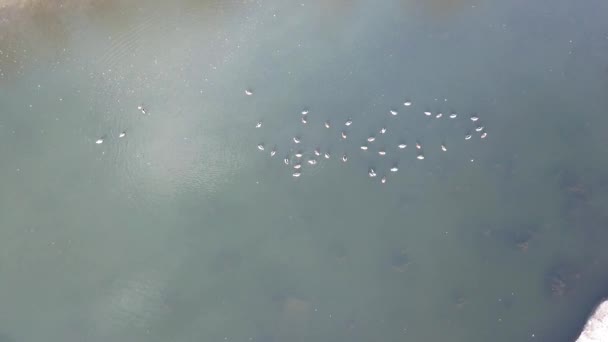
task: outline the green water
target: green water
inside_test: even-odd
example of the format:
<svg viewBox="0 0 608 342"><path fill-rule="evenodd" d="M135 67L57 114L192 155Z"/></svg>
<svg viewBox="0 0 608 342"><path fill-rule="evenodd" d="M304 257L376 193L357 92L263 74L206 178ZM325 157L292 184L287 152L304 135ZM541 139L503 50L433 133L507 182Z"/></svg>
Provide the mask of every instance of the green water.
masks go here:
<svg viewBox="0 0 608 342"><path fill-rule="evenodd" d="M94 1L0 9L0 315L0 341L572 341L598 299L607 294L608 182L607 173L608 43L607 4L597 1L486 2L458 1L200 1L184 0L169 4L159 1ZM331 150L333 159L308 168L295 180L282 160L295 134L306 137L299 148ZM406 138L408 146L402 155L364 156L358 146L381 125L387 125L390 144ZM489 137L465 142L469 113L479 113ZM392 162L401 168L383 185L366 175L370 166L384 174ZM459 120L431 121L421 113L426 110L460 113ZM343 122L349 117L355 120L346 142L337 138ZM419 138L425 145L425 161L416 160L414 143ZM309 126L299 123L302 108L311 109ZM351 157L346 165L338 160L343 151ZM276 144L279 153L271 159L268 149ZM408 98L415 103L410 111L401 104ZM399 109L398 119L387 114L390 108ZM326 119L333 124L329 131L320 126ZM268 146L264 154L256 149L259 142ZM149 116L136 110L143 103ZM447 140L446 153L437 146Z"/></svg>

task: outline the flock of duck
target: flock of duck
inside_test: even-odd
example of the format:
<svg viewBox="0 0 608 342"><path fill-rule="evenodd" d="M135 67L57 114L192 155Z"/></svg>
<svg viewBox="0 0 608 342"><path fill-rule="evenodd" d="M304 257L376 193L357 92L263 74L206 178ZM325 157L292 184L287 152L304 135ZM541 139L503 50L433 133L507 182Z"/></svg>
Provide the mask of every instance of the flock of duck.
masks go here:
<svg viewBox="0 0 608 342"><path fill-rule="evenodd" d="M99 145L103 144L107 137L106 135L99 137L95 142L95 144ZM138 105L137 109L143 114L146 115L148 115L148 113L146 109L143 105ZM118 134L118 138L122 138L126 137L127 132L123 130Z"/></svg>
<svg viewBox="0 0 608 342"><path fill-rule="evenodd" d="M318 164L321 159L331 159L332 156L329 151L322 151L317 147L310 151L306 151L302 146L302 137L299 135L294 135L291 139L293 144L283 156L283 163L287 166L291 166L293 178L297 178L301 176L305 165L312 167ZM473 123L473 128L466 132L463 137L464 140L471 140L476 133L482 139L486 139L488 135L484 126L477 115L474 114L469 116L469 120ZM455 111L445 115L441 112L434 113L430 111L424 111L419 114L436 119L444 118L450 120L456 119L459 116ZM349 136L349 128L354 124L353 119L349 117L339 127L340 134L338 139L347 140ZM372 144L376 141L376 134L371 134L367 138L360 146L361 153L371 153L370 148ZM279 153L276 145L269 147L260 142L257 146L258 151L267 152L269 151L270 157L274 157ZM421 141L415 141L416 155L416 159L421 161L425 159L424 149ZM299 121L304 125L308 125L310 110L305 107L300 113ZM375 179L378 175L374 167L368 168L368 176ZM403 104L404 109L412 111L413 102L407 99ZM396 149L403 150L409 147L403 140L396 145ZM385 147L381 147L377 150L377 154L382 157L387 155L387 151ZM387 170L393 173L399 172L399 168L396 162ZM343 153L339 158L344 163L349 162L349 154ZM381 136L387 134L387 126L382 126L377 132ZM386 115L396 116L400 113L395 109L389 109ZM333 124L327 119L322 125L327 129L331 128ZM436 148L440 148L444 153L448 150L446 143L442 143ZM379 177L382 184L387 183L387 175L383 175ZM259 129L263 127L263 121L259 121L255 124L255 128ZM244 94L248 96L253 96L253 90L247 89Z"/></svg>
<svg viewBox="0 0 608 342"><path fill-rule="evenodd" d="M317 165L322 158L328 160L333 157L329 150L323 151L317 146L311 151L306 151L302 144L302 136L294 135L291 139L293 144L283 156L283 163L292 168L292 175L295 179L301 176L305 165L311 167ZM466 132L463 137L464 140L471 140L476 133L483 140L489 135L477 115L473 114L468 117L473 124L473 128ZM353 119L349 117L339 125L339 140L346 141L349 137L349 129L354 123ZM445 118L449 120L455 119L459 116L455 111L445 115L441 112L434 113L430 111L424 111L419 114L436 119ZM372 134L359 146L361 153L371 153L370 148L376 140L376 135ZM263 143L258 143L257 150L264 152L269 151L270 158L278 155L277 146L268 147ZM416 140L414 145L416 150L416 159L421 161L425 159L424 149L421 141ZM308 125L310 110L305 108L301 110L299 120L302 125ZM375 179L378 175L374 167L369 167L368 176ZM394 146L399 150L404 150L409 146L403 141L401 141ZM377 153L380 157L388 155L385 147L378 147ZM413 101L407 100L403 102L404 110L411 110ZM349 156L345 151L338 158L344 163L349 162ZM399 171L399 164L395 163L388 170L391 174ZM143 105L139 105L136 109L144 115L148 115L147 109ZM389 109L386 115L396 116L400 113L395 109ZM333 125L331 121L325 120L322 126L329 130ZM379 136L385 135L388 129L383 125L378 131ZM438 147L445 153L448 149L446 143L441 143ZM95 141L97 145L104 143L106 136L102 136ZM387 176L383 175L379 177L382 184L387 183ZM263 127L263 121L259 121L255 124L255 128L259 129ZM118 138L125 138L127 131L122 131L118 134ZM252 90L246 88L245 95L250 96L254 94Z"/></svg>

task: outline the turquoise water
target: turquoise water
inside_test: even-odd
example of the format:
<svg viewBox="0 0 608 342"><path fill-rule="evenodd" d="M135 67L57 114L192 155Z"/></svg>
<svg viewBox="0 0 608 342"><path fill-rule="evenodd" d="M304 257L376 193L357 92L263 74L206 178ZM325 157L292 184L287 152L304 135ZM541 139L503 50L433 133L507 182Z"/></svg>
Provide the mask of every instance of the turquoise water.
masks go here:
<svg viewBox="0 0 608 342"><path fill-rule="evenodd" d="M497 341L572 341L597 300L606 294L608 169L605 155L608 99L608 26L604 19L608 5L599 1L516 2L428 1L325 1L321 2L247 1L183 1L167 4L159 1L71 3L0 9L0 205L0 303L0 341ZM302 176L295 180L282 158L300 148L309 154L316 147L332 153L330 160L303 166ZM489 137L464 141L472 113L478 113ZM338 137L346 118L354 119L345 142ZM366 174L370 167L388 176L386 185ZM378 139L366 154L358 148L373 133ZM415 141L423 143L425 160L416 160ZM308 126L299 123L303 108L310 108ZM445 113L442 119L424 117L424 110ZM403 139L409 145L401 154L394 146ZM388 149L385 158L375 154L381 143ZM391 164L398 163L400 172L388 175ZM304 140L297 147L290 141L296 134ZM460 114L456 120L445 118L452 110ZM388 127L386 137L377 134L382 125ZM345 151L350 157L346 164L338 160ZM387 113L392 107L400 112L396 118ZM269 149L276 145L278 153L271 159ZM137 111L143 103L149 116Z"/></svg>

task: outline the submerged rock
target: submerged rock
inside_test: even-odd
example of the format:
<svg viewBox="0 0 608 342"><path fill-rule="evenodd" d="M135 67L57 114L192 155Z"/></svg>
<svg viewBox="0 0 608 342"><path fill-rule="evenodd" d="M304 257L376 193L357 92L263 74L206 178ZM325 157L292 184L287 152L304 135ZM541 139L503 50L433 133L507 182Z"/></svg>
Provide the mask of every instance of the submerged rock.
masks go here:
<svg viewBox="0 0 608 342"><path fill-rule="evenodd" d="M217 272L224 272L234 270L240 266L243 261L243 257L238 250L226 249L221 249L212 260L210 266L212 271Z"/></svg>
<svg viewBox="0 0 608 342"><path fill-rule="evenodd" d="M398 250L394 252L393 252L390 258L390 265L392 270L396 272L405 272L407 269L410 263L410 261L409 257L404 250Z"/></svg>
<svg viewBox="0 0 608 342"><path fill-rule="evenodd" d="M267 334L259 334L251 339L251 341L258 342L275 342L276 340L277 339L273 336L275 335Z"/></svg>
<svg viewBox="0 0 608 342"><path fill-rule="evenodd" d="M514 237L514 241L515 247L519 250L523 252L525 252L528 250L530 242L533 236L531 232L527 231L522 231L524 232L518 232Z"/></svg>
<svg viewBox="0 0 608 342"><path fill-rule="evenodd" d="M299 340L309 332L312 316L314 312L312 303L303 298L290 295L287 295L279 300L280 307L279 311L280 315L278 318L276 325L275 338L278 341L290 341Z"/></svg>
<svg viewBox="0 0 608 342"><path fill-rule="evenodd" d="M529 248L532 241L537 234L539 228L535 225L527 223L516 223L516 222L497 228L491 228L482 232L482 236L486 239L492 240L499 245L505 246L510 249L518 250L525 253Z"/></svg>
<svg viewBox="0 0 608 342"><path fill-rule="evenodd" d="M560 186L565 193L571 198L584 201L590 199L591 195L591 189L586 183L585 179L578 175L572 171L568 170L564 170L558 174Z"/></svg>
<svg viewBox="0 0 608 342"><path fill-rule="evenodd" d="M307 301L303 299L295 297L288 297L284 300L283 307L283 313L286 315L301 317L305 317L311 314L312 305Z"/></svg>
<svg viewBox="0 0 608 342"><path fill-rule="evenodd" d="M333 260L337 263L345 263L348 258L348 251L346 246L343 242L339 241L334 241L329 244L328 249L328 253Z"/></svg>
<svg viewBox="0 0 608 342"><path fill-rule="evenodd" d="M547 274L546 279L546 287L550 295L557 298L566 296L574 290L576 284L581 277L580 271L572 266L562 263L552 268Z"/></svg>
<svg viewBox="0 0 608 342"><path fill-rule="evenodd" d="M559 186L563 197L563 204L562 211L570 224L576 227L581 226L585 226L586 217L588 216L591 210L591 205L590 205L592 197L591 192L591 188L584 179L572 170L564 169L557 174Z"/></svg>
<svg viewBox="0 0 608 342"><path fill-rule="evenodd" d="M561 275L557 273L550 276L548 282L549 280L549 287L552 295L556 297L563 297L566 293L568 291L568 287L562 275Z"/></svg>
<svg viewBox="0 0 608 342"><path fill-rule="evenodd" d="M461 290L453 290L451 294L451 301L456 309L461 309L467 305L469 301L468 296L464 294Z"/></svg>

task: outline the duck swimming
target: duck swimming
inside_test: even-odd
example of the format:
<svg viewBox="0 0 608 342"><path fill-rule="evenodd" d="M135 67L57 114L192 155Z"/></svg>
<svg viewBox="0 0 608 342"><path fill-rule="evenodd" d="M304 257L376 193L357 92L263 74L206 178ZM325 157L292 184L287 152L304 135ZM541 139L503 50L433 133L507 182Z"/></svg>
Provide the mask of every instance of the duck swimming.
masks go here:
<svg viewBox="0 0 608 342"><path fill-rule="evenodd" d="M147 112L143 105L138 105L137 109L138 107L138 111L139 109L142 113L143 114L147 114Z"/></svg>
<svg viewBox="0 0 608 342"><path fill-rule="evenodd" d="M447 146L446 139L435 139L450 133L442 131L449 127L462 129L460 120L440 121L436 124L432 123L432 118L440 118L444 117L451 119L461 117L463 113L457 113L458 108L432 108L446 110L445 114L439 111L428 110L433 106L415 107L410 100L401 103L406 107L412 107L415 113L421 113L431 118L425 119L416 116L412 117L406 115L410 109L392 105L384 108L384 115L388 110L389 117L378 115L374 117L365 118L361 124L363 130L369 129L368 136L361 140L359 134L365 132L357 132L357 126L353 131L350 127L353 122L352 116L338 119L327 116L325 118L313 119L312 124L291 132L292 140L296 145L289 146L289 135L282 138L287 140L287 147L279 144L269 144L270 149L266 149L265 142L257 145L259 150L269 152L271 157L277 156L279 148L284 158L277 157L292 169L293 177L299 177L301 169L318 164L324 166L323 159L331 159L331 151L339 154L333 157L346 163L352 154L352 150L359 140L363 159L372 159L381 172L379 178L373 167L368 170L368 176L377 177L382 183L386 182L388 177L399 171L401 156L395 159L391 153L395 152L405 158L410 155L405 150L410 143L405 143L413 141L415 148L413 153L417 160L426 160L424 151L428 146L422 144L423 140L431 146L431 160L435 154L435 148L439 147L443 152L447 152ZM469 118L473 123L458 134L464 134L465 140L470 140L474 137L486 138L485 120L481 121L475 112L464 113L464 120ZM309 107L301 107L298 114L293 115L304 124L308 124ZM414 120L413 126L407 125L404 130L398 127L394 127L392 120ZM267 118L258 116L258 122L254 121L255 128L266 128L259 132L266 131ZM439 134L427 136L418 128L440 129ZM354 145L346 140L351 131L359 137L353 141ZM341 155L334 150L336 140L340 145ZM105 135L95 142L99 144L104 143ZM126 131L117 136L121 138L126 137ZM141 104L138 108L146 114L146 111ZM340 135L334 133L332 125L337 125L335 129ZM416 136L409 136L410 131L415 132ZM402 114L399 118L389 118ZM387 131L391 124L391 132ZM342 121L345 126L339 126ZM376 157L377 155L386 157L382 158ZM294 126L298 125L294 119ZM322 126L316 122L323 122ZM356 165L360 160L355 160ZM307 134L310 129L311 135ZM318 135L319 131L324 134ZM333 143L326 140L331 139ZM459 154L457 150L456 158ZM290 131L286 130L283 134ZM350 115L359 115L354 113Z"/></svg>

